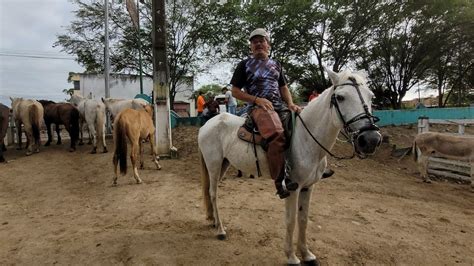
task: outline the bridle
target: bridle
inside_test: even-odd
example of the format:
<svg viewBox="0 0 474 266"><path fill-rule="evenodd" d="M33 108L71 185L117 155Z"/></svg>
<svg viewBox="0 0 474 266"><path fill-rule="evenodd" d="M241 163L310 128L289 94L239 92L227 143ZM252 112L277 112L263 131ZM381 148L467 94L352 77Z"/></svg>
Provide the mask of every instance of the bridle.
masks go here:
<svg viewBox="0 0 474 266"><path fill-rule="evenodd" d="M343 131L340 131L354 147L354 141L362 132L370 130L379 130L379 127L374 124L379 121L378 117L374 116L370 113L367 105L364 100L360 91L359 85L363 85L356 82L355 78L349 77L351 83L347 83L339 84L334 86L334 91L341 86L351 86L355 87L364 110L363 112L358 114L346 122L340 108L334 92L331 96L331 102L330 107L332 108L334 106L343 125ZM314 136L308 128L299 114L297 113L296 115L301 121L303 125L306 130L310 135L315 142L327 153L331 156L337 159L352 159L355 155L355 149L352 155L343 157L337 156L332 153L319 142ZM358 130L354 130L351 128L351 124L364 119L366 119L369 121L369 125L364 126Z"/></svg>

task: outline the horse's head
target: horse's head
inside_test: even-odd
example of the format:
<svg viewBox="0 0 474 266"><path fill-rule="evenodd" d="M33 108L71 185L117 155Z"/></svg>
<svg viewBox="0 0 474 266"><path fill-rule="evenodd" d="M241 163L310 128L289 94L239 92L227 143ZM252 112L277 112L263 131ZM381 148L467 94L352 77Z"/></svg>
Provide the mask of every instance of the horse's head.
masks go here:
<svg viewBox="0 0 474 266"><path fill-rule="evenodd" d="M71 97L69 101L70 103L77 107L79 104L79 103L83 101L84 99L83 97L79 95L74 94L72 95L71 96Z"/></svg>
<svg viewBox="0 0 474 266"><path fill-rule="evenodd" d="M12 101L11 108L12 110L16 109L19 104L23 99L24 98L18 97L10 97L11 103Z"/></svg>
<svg viewBox="0 0 474 266"><path fill-rule="evenodd" d="M367 85L366 74L362 72L355 72L345 71L338 73L326 69L333 84L331 98L331 106L336 112L344 132L348 135L358 156L364 158L368 155L373 154L376 148L380 145L382 138L378 128L375 124L379 119L372 115L372 99L374 95L369 89Z"/></svg>

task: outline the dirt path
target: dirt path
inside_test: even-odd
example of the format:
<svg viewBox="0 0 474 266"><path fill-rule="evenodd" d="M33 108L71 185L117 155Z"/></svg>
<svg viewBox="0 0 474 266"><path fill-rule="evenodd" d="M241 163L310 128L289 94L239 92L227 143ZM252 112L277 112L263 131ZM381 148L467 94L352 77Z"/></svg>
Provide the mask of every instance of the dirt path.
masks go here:
<svg viewBox="0 0 474 266"><path fill-rule="evenodd" d="M228 240L220 241L215 238L215 231L206 223L202 202L196 142L197 127L182 127L174 130L173 137L180 152L180 160L162 160L163 171L156 171L148 158L144 170L140 172L144 185L135 185L131 173L119 179L117 187L112 187L112 153L89 155L90 146L80 146L76 153L67 152L68 145L43 147L40 153L27 157L12 148L4 154L10 162L0 166L0 265L39 265L44 264L79 265L267 265L284 264L283 241L285 232L283 202L275 197L271 180L240 178L235 177L235 170L230 171L219 187L219 202L222 218L228 233ZM336 175L317 184L313 194L308 231L309 245L324 265L388 265L474 265L474 195L466 185L438 180L432 184L421 183L411 156L398 161L390 156L391 146L384 143L376 157L366 160L330 161ZM415 128L384 128L383 132L398 146L409 146L416 129ZM350 152L350 147L338 143L334 150L339 153ZM112 152L112 143L108 140Z"/></svg>

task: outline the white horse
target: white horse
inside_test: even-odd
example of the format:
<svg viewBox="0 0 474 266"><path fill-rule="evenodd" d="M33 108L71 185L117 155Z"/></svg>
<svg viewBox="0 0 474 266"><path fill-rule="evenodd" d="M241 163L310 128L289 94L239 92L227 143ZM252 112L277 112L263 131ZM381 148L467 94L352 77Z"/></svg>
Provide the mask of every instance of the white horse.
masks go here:
<svg viewBox="0 0 474 266"><path fill-rule="evenodd" d="M150 105L149 104L146 100L138 98L139 99L122 99L106 98L102 98L102 102L105 104L107 112L108 111L109 111L112 117L112 121L120 112L126 109L143 110L145 110L145 107Z"/></svg>
<svg viewBox="0 0 474 266"><path fill-rule="evenodd" d="M24 126L24 130L26 134L27 138L27 148L26 155L30 155L34 152L39 152L40 140L40 128L43 122L43 118L44 110L42 104L35 100L19 98L10 97L12 104L12 111L15 123L17 129L18 141L18 149L21 149L22 141L22 125Z"/></svg>
<svg viewBox="0 0 474 266"><path fill-rule="evenodd" d="M315 256L309 249L306 242L306 231L311 193L315 183L320 180L327 163L327 152L332 148L341 129L347 133L352 142L355 153L362 158L374 153L376 148L381 142L381 136L371 113L371 101L373 94L367 87L365 73L345 71L338 74L327 69L330 79L334 85L326 90L315 100L309 103L307 107L302 111L297 119L293 133L289 159L291 166L290 178L300 185L286 200L286 235L285 248L288 264L299 264L300 260L296 255L293 245L293 235L297 217L299 227L298 242L297 246L304 262L314 264L318 261ZM217 203L217 182L225 173L230 164L236 168L249 173L256 172L256 165L253 150L248 148L249 144L239 139L237 135L237 130L244 122L243 118L225 113L217 116L208 121L199 131L198 139L201 161L202 185L207 217L217 229L217 235L219 239L226 239L226 233L218 212ZM257 155L264 176L269 176L269 170L263 149L258 146Z"/></svg>
<svg viewBox="0 0 474 266"><path fill-rule="evenodd" d="M105 110L105 105L100 101L92 99L87 99L79 95L72 95L70 101L73 105L77 107L82 117L84 117L88 127L89 133L92 139L93 148L91 153L97 153L97 143L99 140L102 144L104 154L107 150L105 139L105 125L106 121ZM82 136L82 124L81 126L81 138Z"/></svg>

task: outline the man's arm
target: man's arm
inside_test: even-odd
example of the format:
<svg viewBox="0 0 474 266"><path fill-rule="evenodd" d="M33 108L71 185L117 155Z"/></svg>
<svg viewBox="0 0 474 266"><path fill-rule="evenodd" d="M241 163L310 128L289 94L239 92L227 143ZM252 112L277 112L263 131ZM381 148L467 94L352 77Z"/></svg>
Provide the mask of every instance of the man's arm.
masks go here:
<svg viewBox="0 0 474 266"><path fill-rule="evenodd" d="M252 103L260 107L265 110L273 110L273 106L271 102L268 100L264 98L260 98L256 96L252 95L249 94L243 91L239 88L235 86L233 86L232 91L233 96L238 99L247 102Z"/></svg>
<svg viewBox="0 0 474 266"><path fill-rule="evenodd" d="M299 106L294 104L292 98L291 94L287 86L288 85L285 85L280 87L280 91L283 101L287 103L288 107L291 111L298 112L298 114L301 110L301 106L300 108Z"/></svg>

